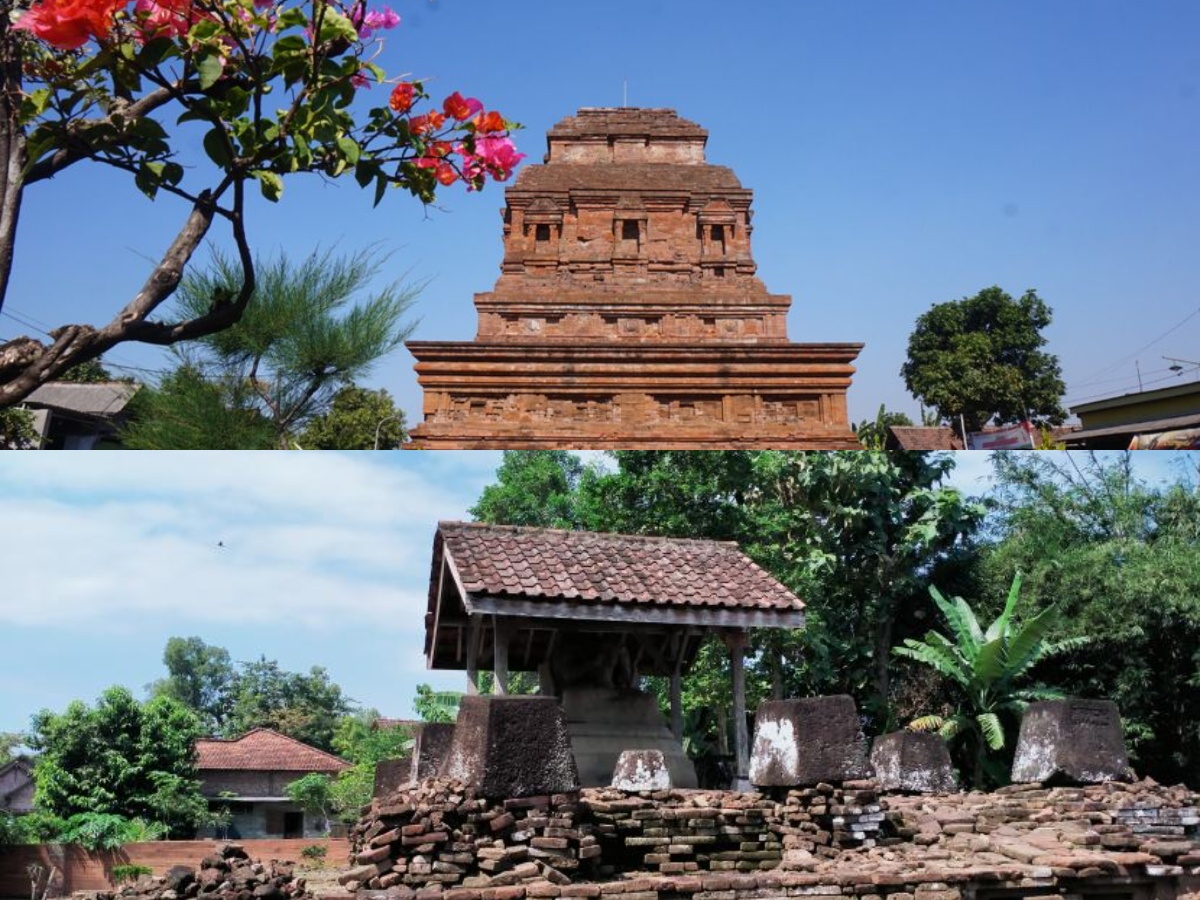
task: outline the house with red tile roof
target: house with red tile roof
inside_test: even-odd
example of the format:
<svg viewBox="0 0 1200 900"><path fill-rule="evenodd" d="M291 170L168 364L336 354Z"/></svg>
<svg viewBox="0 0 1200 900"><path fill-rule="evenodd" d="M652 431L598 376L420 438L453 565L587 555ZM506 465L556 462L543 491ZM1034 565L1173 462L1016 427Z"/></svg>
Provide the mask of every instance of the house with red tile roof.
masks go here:
<svg viewBox="0 0 1200 900"><path fill-rule="evenodd" d="M335 775L350 765L347 761L268 728L256 728L235 739L201 739L196 742L196 762L202 792L213 808L228 807L233 819L223 835L231 838L314 837L325 833L328 826L320 817L306 812L289 800L286 789L289 784L311 773Z"/></svg>

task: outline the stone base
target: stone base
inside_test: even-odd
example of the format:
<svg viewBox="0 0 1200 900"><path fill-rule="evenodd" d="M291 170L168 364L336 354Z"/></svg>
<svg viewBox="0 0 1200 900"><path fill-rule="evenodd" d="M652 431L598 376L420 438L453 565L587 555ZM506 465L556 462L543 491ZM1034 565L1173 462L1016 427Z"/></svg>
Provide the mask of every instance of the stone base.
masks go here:
<svg viewBox="0 0 1200 900"><path fill-rule="evenodd" d="M414 732L413 765L412 778L419 781L437 775L441 768L452 742L455 726L448 723L426 723L415 727Z"/></svg>
<svg viewBox="0 0 1200 900"><path fill-rule="evenodd" d="M1104 700L1065 699L1030 704L1022 719L1011 776L1013 783L1034 782L1080 784L1130 780L1131 776L1117 704Z"/></svg>
<svg viewBox="0 0 1200 900"><path fill-rule="evenodd" d="M465 781L487 798L516 798L573 792L579 789L579 779L559 706L554 697L512 696L463 696L452 740L442 767L442 776Z"/></svg>
<svg viewBox="0 0 1200 900"><path fill-rule="evenodd" d="M901 791L923 793L945 793L958 791L958 784L945 741L937 734L904 730L879 736L873 743L870 759L880 789L884 791Z"/></svg>
<svg viewBox="0 0 1200 900"><path fill-rule="evenodd" d="M373 798L383 798L401 786L411 782L412 767L412 760L411 756L407 756L392 759L382 760L376 763L374 781Z"/></svg>
<svg viewBox="0 0 1200 900"><path fill-rule="evenodd" d="M765 787L790 787L809 786L824 782L836 783L870 777L871 769L867 760L866 745L854 701L847 695L765 702L757 710L749 776L752 784Z"/></svg>
<svg viewBox="0 0 1200 900"><path fill-rule="evenodd" d="M676 344L619 344L441 343L411 342L407 346L418 360L416 371L425 396L424 421L412 430L411 449L547 449L551 448L634 449L862 449L849 425L845 399L859 345L766 343L746 345Z"/></svg>
<svg viewBox="0 0 1200 900"><path fill-rule="evenodd" d="M656 750L661 752L674 788L697 788L698 784L694 766L664 721L653 696L642 691L621 691L608 688L568 688L563 692L562 707L581 785L589 787L607 786L612 782L614 771L622 752L630 750Z"/></svg>

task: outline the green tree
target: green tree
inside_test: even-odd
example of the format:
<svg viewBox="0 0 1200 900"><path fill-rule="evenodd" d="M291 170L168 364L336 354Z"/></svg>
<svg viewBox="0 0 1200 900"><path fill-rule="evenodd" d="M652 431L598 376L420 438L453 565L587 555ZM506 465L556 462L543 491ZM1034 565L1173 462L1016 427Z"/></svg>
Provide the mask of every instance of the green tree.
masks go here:
<svg viewBox="0 0 1200 900"><path fill-rule="evenodd" d="M332 750L334 736L339 720L351 711L351 701L343 695L340 687L331 681L325 668L314 666L305 674L284 671L275 661L262 657L257 661L242 663L233 685L233 704L226 728L227 734L240 734L256 727L268 727L308 744L327 751Z"/></svg>
<svg viewBox="0 0 1200 900"><path fill-rule="evenodd" d="M404 415L385 389L371 390L355 385L347 385L334 394L328 409L312 418L297 442L305 449L320 450L351 450L398 449L406 435Z"/></svg>
<svg viewBox="0 0 1200 900"><path fill-rule="evenodd" d="M1058 620L1058 610L1051 605L1020 625L1013 621L1021 586L1020 573L1014 576L1001 614L984 630L970 604L958 596L948 601L933 585L929 591L950 628L950 637L931 630L920 640L909 638L893 652L933 668L939 675L954 682L959 701L952 716L928 715L915 720L909 727L919 730L935 730L948 739L964 737L972 762L972 785L981 788L1005 782L1010 755L1002 760L990 759L988 754L1008 747L1004 718L1015 727L1029 702L1062 697L1059 691L1039 685L1019 686L1040 662L1079 647L1087 638L1075 637L1052 642L1048 639Z"/></svg>
<svg viewBox="0 0 1200 900"><path fill-rule="evenodd" d="M900 371L907 388L923 405L935 408L942 421L953 425L962 417L968 430L977 431L992 419L1000 424L1018 422L1029 418L1037 424L1060 424L1066 416L1060 402L1065 389L1057 357L1040 349L1047 343L1042 334L1053 318L1049 306L1031 289L1017 301L998 287L988 287L972 297L937 304L919 317L908 342L907 359Z"/></svg>
<svg viewBox="0 0 1200 900"><path fill-rule="evenodd" d="M334 750L353 765L340 772L329 782L328 801L331 814L344 821L351 822L357 819L361 808L370 802L373 795L376 764L381 761L400 757L412 753L413 735L408 727L401 725L380 728L378 710L366 709L344 717L339 724L333 740Z"/></svg>
<svg viewBox="0 0 1200 900"><path fill-rule="evenodd" d="M123 687L112 687L102 693L94 708L76 700L61 714L43 710L34 717L28 743L39 755L35 773L37 806L63 819L82 814L98 814L156 821L174 830L185 831L196 824L193 814L203 802L165 807L162 802L167 791L176 799L200 797L193 756L194 741L202 732L196 716L183 705L167 697L156 697L142 705Z"/></svg>
<svg viewBox="0 0 1200 900"><path fill-rule="evenodd" d="M15 750L26 743L26 735L21 732L0 732L0 766L4 765L16 758Z"/></svg>
<svg viewBox="0 0 1200 900"><path fill-rule="evenodd" d="M989 530L991 538L981 569L984 583L995 587L1017 570L1024 572L1029 616L1055 602L1061 607L1063 634L1093 638L1087 646L1042 668L1043 676L1070 695L1112 698L1119 706L1135 769L1165 783L1200 783L1200 574L1200 494L1193 474L1181 470L1157 484L1137 478L1129 452L1011 453L994 455L996 507Z"/></svg>
<svg viewBox="0 0 1200 900"><path fill-rule="evenodd" d="M311 254L298 264L282 255L271 261L256 261L257 280L252 303L236 326L202 338L188 349L189 358L214 381L241 389L272 427L276 445L284 450L311 418L328 410L338 390L370 372L374 364L397 347L413 328L400 322L419 290L394 283L362 297L384 260L369 250L342 257L327 251ZM180 287L176 304L186 318L201 315L214 296L230 294L240 278L240 263L217 252L209 269L190 274Z"/></svg>
<svg viewBox="0 0 1200 900"><path fill-rule="evenodd" d="M478 189L489 178L505 180L520 159L506 136L508 125L497 112L485 113L454 92L444 103L451 113L440 126L422 105L429 98L420 82L394 82L379 65L383 23L368 24L360 2L285 0L248 5L238 0L196 0L195 15L183 23L165 7L154 7L154 15L135 14L132 2L43 2L8 6L0 22L0 275L0 309L7 293L21 209L29 189L79 164L100 165L124 173L151 201L181 203L182 221L140 286L107 325L68 324L51 330L55 340L44 343L24 335L0 345L0 407L16 404L42 383L128 340L163 346L212 335L240 321L255 291L256 275L247 225L248 191L257 189L270 202L281 200L285 183L305 173L333 179L349 176L381 200L391 187L404 189L425 203L431 203L439 186L459 181ZM235 248L238 278L183 317L158 314L215 224ZM392 91L360 92L371 82L392 83ZM178 156L195 143L202 161Z"/></svg>
<svg viewBox="0 0 1200 900"><path fill-rule="evenodd" d="M202 725L209 734L220 734L231 714L235 668L226 649L208 644L198 637L170 637L164 649L163 662L168 671L168 676L150 686L153 694L171 697L187 706L197 714Z"/></svg>
<svg viewBox="0 0 1200 900"><path fill-rule="evenodd" d="M434 691L429 684L418 684L416 690L416 696L413 703L414 709L420 717L422 721L432 723L454 723L457 717L459 704L463 695L461 692L447 691Z"/></svg>
<svg viewBox="0 0 1200 900"><path fill-rule="evenodd" d="M888 411L883 403L881 404L874 420L864 420L855 427L856 436L865 449L872 450L884 450L887 438L887 431L890 426L910 426L914 424L909 416L901 412Z"/></svg>
<svg viewBox="0 0 1200 900"><path fill-rule="evenodd" d="M505 451L496 474L497 482L486 487L469 513L478 521L490 523L571 529L579 528L579 514L576 508L576 491L584 472L584 466L577 456L567 451Z"/></svg>
<svg viewBox="0 0 1200 900"><path fill-rule="evenodd" d="M99 358L85 361L65 371L59 376L59 380L76 383L95 383L110 382L116 380Z"/></svg>
<svg viewBox="0 0 1200 900"><path fill-rule="evenodd" d="M322 822L321 832L329 833L329 824L336 811L336 805L332 795L333 780L329 775L321 773L310 773L285 785L285 792L290 800L308 813L320 817Z"/></svg>
<svg viewBox="0 0 1200 900"><path fill-rule="evenodd" d="M15 450L28 449L37 445L41 437L34 426L33 414L30 410L16 408L0 409L0 450Z"/></svg>
<svg viewBox="0 0 1200 900"><path fill-rule="evenodd" d="M272 449L275 445L275 433L271 423L256 407L253 392L245 382L230 382L207 376L201 368L192 364L185 364L167 374L156 387L144 386L131 401L129 422L120 432L121 443L129 450L183 450L192 449L257 450Z"/></svg>

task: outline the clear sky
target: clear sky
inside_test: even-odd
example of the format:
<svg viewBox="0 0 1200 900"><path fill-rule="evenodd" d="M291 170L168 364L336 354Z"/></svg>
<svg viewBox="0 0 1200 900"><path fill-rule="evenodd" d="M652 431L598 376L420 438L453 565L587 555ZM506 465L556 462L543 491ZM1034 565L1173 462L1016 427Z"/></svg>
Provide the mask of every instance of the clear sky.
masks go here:
<svg viewBox="0 0 1200 900"><path fill-rule="evenodd" d="M194 636L229 650L235 661L267 656L293 672L324 665L349 696L392 717L409 717L416 684L424 681L449 689L463 689L463 674L425 671L422 644L433 534L439 519L464 519L484 486L492 482L500 454L482 450L435 453L153 453L131 466L118 454L9 453L0 458L0 521L6 523L0 551L0 731L22 731L39 708L61 709L74 698L92 702L107 685L123 684L138 692L163 674L162 651L169 636ZM988 491L989 454L960 451L952 483L974 495ZM1139 473L1150 480L1181 476L1177 453L1134 453Z"/></svg>
<svg viewBox="0 0 1200 900"><path fill-rule="evenodd" d="M1048 349L1059 355L1072 403L1138 389L1137 365L1147 389L1200 376L1200 365L1175 376L1163 356L1200 363L1200 4L1191 0L1057 0L853 2L842 0L609 0L603 4L536 0L394 0L404 24L390 35L383 62L390 72L428 78L437 97L458 89L526 124L518 142L534 161L541 159L546 129L581 106L621 105L626 84L629 105L671 107L709 129L708 160L731 167L756 195L754 251L767 288L795 297L789 325L793 341L865 341L850 399L852 419L871 417L879 404L917 414L898 374L913 321L930 306L997 284L1015 295L1034 287L1055 311ZM492 288L501 256L498 185L474 196L450 190L435 210L396 193L377 210L354 183L290 183L278 208L256 203L249 226L258 249L303 255L319 245L354 249L374 242L393 252L387 275L430 282L418 304L420 340L463 340L475 336L472 293ZM137 288L185 214L170 197L150 204L121 177L82 168L31 190L24 205L10 310L38 326L107 319ZM410 356L403 349L379 364L371 383L389 388L416 423L421 403ZM111 361L156 369L166 364L159 350L120 348ZM8 317L0 317L0 338L31 330Z"/></svg>

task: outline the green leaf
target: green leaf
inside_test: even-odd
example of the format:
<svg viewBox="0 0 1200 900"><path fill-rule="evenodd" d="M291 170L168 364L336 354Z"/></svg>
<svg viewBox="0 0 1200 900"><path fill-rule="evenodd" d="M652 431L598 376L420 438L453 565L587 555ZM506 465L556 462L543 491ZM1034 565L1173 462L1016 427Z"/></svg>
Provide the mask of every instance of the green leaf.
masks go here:
<svg viewBox="0 0 1200 900"><path fill-rule="evenodd" d="M207 132L203 140L203 146L210 159L218 166L224 168L228 167L231 161L227 137L224 131L218 127L214 127Z"/></svg>
<svg viewBox="0 0 1200 900"><path fill-rule="evenodd" d="M388 181L384 175L381 174L377 176L373 206L377 207L383 198L385 194L388 185Z"/></svg>
<svg viewBox="0 0 1200 900"><path fill-rule="evenodd" d="M999 719L993 712L979 714L976 718L988 747L993 750L1003 749L1004 744L1004 733Z"/></svg>
<svg viewBox="0 0 1200 900"><path fill-rule="evenodd" d="M201 90L206 90L212 87L221 77L224 71L224 66L221 59L216 54L209 54L200 57L196 65Z"/></svg>
<svg viewBox="0 0 1200 900"><path fill-rule="evenodd" d="M276 202L280 199L283 189L283 181L280 175L274 172L263 170L257 170L252 173L252 176L259 180L262 193L264 198L272 202Z"/></svg>
<svg viewBox="0 0 1200 900"><path fill-rule="evenodd" d="M360 157L361 149L356 140L346 136L338 138L336 142L341 154L348 164L352 165L356 165Z"/></svg>
<svg viewBox="0 0 1200 900"><path fill-rule="evenodd" d="M357 29L348 17L327 6L324 13L318 38L320 42L347 42L352 44L358 41L358 34Z"/></svg>
<svg viewBox="0 0 1200 900"><path fill-rule="evenodd" d="M144 68L150 68L159 64L169 57L178 56L178 50L175 41L169 38L162 37L151 39L144 44L137 58L139 65Z"/></svg>

